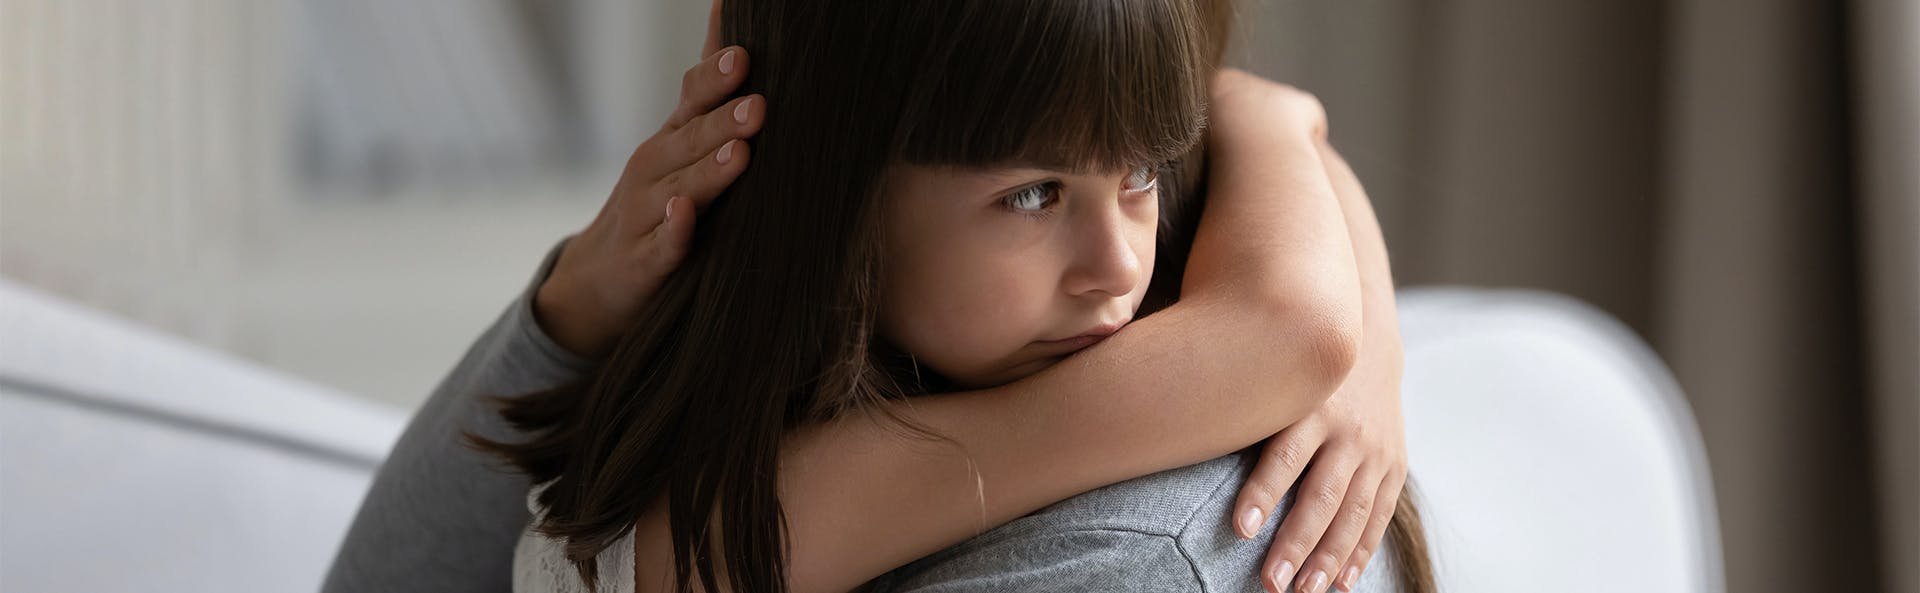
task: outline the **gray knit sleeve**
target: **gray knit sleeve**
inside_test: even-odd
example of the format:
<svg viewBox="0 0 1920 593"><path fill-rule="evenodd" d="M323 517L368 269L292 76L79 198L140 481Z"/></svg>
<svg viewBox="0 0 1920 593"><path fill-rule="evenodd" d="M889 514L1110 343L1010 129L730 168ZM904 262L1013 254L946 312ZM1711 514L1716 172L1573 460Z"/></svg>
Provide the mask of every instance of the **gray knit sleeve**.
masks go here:
<svg viewBox="0 0 1920 593"><path fill-rule="evenodd" d="M510 593L513 549L529 517L524 498L530 485L524 477L504 470L498 462L463 447L458 436L462 429L495 439L513 438L512 431L479 398L490 395L518 395L552 387L587 374L593 363L565 350L544 333L534 321L533 298L566 243L564 239L552 248L521 293L477 340L416 413L377 474L331 566L322 593L401 591L428 593Z"/></svg>

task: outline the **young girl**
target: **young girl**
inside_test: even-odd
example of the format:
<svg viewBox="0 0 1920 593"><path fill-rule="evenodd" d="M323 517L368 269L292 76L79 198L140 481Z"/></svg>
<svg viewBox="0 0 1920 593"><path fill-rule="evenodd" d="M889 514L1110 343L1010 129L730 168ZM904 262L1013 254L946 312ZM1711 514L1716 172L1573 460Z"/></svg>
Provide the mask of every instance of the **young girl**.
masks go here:
<svg viewBox="0 0 1920 593"><path fill-rule="evenodd" d="M1244 478L1250 459L1230 454L1302 418L1339 384L1352 360L1352 260L1336 203L1253 199L1222 190L1198 218L1185 201L1198 192L1196 144L1219 42L1204 12L1179 0L1089 3L1008 0L921 4L901 2L735 3L728 6L727 33L761 61L744 84L768 122L756 140L757 162L705 211L684 260L591 378L506 401L505 417L530 435L524 441L480 440L535 480L536 521L517 558L532 585L564 590L581 583L532 572L560 560L606 590L699 582L713 590L843 590L939 550L872 583L876 589L1164 588L1242 590L1255 586L1261 549L1231 538L1230 485ZM937 438L908 441L856 411L877 412ZM1232 112L1215 88L1215 142L1232 142ZM734 141L713 156L744 167L745 145ZM694 215L682 202L662 228L686 229ZM1328 565L1302 584L1325 588ZM1093 489L1169 468L1149 478Z"/></svg>

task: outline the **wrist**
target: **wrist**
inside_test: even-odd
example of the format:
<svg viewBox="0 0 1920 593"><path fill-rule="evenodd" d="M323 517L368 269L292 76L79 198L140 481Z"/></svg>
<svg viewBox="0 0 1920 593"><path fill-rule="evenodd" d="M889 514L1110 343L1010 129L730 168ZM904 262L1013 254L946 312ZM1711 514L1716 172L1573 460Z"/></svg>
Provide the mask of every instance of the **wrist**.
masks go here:
<svg viewBox="0 0 1920 593"><path fill-rule="evenodd" d="M589 308L585 307L576 286L557 270L536 289L532 306L535 324L555 343L577 356L588 358L597 357L600 349L599 341L586 329L594 326L587 321Z"/></svg>

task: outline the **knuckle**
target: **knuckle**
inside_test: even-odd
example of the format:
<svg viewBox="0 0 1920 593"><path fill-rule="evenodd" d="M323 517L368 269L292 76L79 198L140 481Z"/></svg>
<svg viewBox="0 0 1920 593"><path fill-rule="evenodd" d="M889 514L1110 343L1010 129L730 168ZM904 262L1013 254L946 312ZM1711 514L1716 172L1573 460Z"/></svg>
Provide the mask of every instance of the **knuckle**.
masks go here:
<svg viewBox="0 0 1920 593"><path fill-rule="evenodd" d="M1323 550L1309 558L1308 564L1312 564L1316 563L1320 566L1326 569L1330 577L1335 578L1339 577L1337 571L1343 558L1331 550Z"/></svg>
<svg viewBox="0 0 1920 593"><path fill-rule="evenodd" d="M1331 510L1339 508L1342 502L1342 492L1334 485L1321 485L1311 489L1308 500L1309 504L1316 508Z"/></svg>
<svg viewBox="0 0 1920 593"><path fill-rule="evenodd" d="M1359 525L1364 525L1372 515L1372 501L1370 497L1360 495L1348 497L1344 507L1345 513L1349 520Z"/></svg>
<svg viewBox="0 0 1920 593"><path fill-rule="evenodd" d="M1363 421L1358 418L1348 419L1344 424L1344 427L1354 440L1362 442L1370 442L1375 431L1371 429L1368 423ZM1369 451L1369 456L1373 455L1374 451Z"/></svg>
<svg viewBox="0 0 1920 593"><path fill-rule="evenodd" d="M626 170L630 171L657 160L658 144L661 140L663 134L658 133L639 144L631 154L625 165Z"/></svg>
<svg viewBox="0 0 1920 593"><path fill-rule="evenodd" d="M647 246L647 252L642 258L640 265L646 273L655 276L663 276L671 272L678 265L684 246L661 223L651 235L651 240Z"/></svg>
<svg viewBox="0 0 1920 593"><path fill-rule="evenodd" d="M1364 568L1368 555L1367 547L1363 544L1354 547L1345 557L1341 562L1342 567L1349 566Z"/></svg>
<svg viewBox="0 0 1920 593"><path fill-rule="evenodd" d="M1294 468L1303 467L1307 461L1309 453L1306 449L1304 444L1295 439L1287 439L1283 438L1265 448L1265 452L1268 458L1273 462L1287 468Z"/></svg>
<svg viewBox="0 0 1920 593"><path fill-rule="evenodd" d="M684 247L672 234L664 231L656 235L656 241L653 247L651 261L658 273L663 274L672 270L678 263Z"/></svg>
<svg viewBox="0 0 1920 593"><path fill-rule="evenodd" d="M652 196L656 202L663 204L673 196L680 195L686 174L686 168L675 170L669 173L653 186Z"/></svg>
<svg viewBox="0 0 1920 593"><path fill-rule="evenodd" d="M1372 513L1367 525L1368 531L1376 533L1383 532L1392 518L1392 513L1383 507L1376 512Z"/></svg>
<svg viewBox="0 0 1920 593"><path fill-rule="evenodd" d="M695 162L706 156L707 151L700 141L700 125L687 125L680 129L677 144L678 148L677 155L681 162L690 163Z"/></svg>
<svg viewBox="0 0 1920 593"><path fill-rule="evenodd" d="M1291 559L1304 559L1311 553L1316 542L1304 535L1296 535L1288 538L1279 545L1283 557Z"/></svg>
<svg viewBox="0 0 1920 593"><path fill-rule="evenodd" d="M681 84L681 96L683 100L690 96L696 88L700 80L700 75L705 62L693 65L683 73Z"/></svg>
<svg viewBox="0 0 1920 593"><path fill-rule="evenodd" d="M1247 502L1264 510L1270 508L1277 499L1277 492L1270 483L1270 481L1262 479L1248 482L1245 489L1248 498Z"/></svg>
<svg viewBox="0 0 1920 593"><path fill-rule="evenodd" d="M710 136L717 140L729 134L738 124L733 118L733 109L740 104L740 99L721 103L706 115L705 128L708 128Z"/></svg>
<svg viewBox="0 0 1920 593"><path fill-rule="evenodd" d="M651 246L649 255L645 257L640 265L641 275L657 279L662 278L672 273L677 266L678 260L674 253L674 248L667 245L662 241Z"/></svg>

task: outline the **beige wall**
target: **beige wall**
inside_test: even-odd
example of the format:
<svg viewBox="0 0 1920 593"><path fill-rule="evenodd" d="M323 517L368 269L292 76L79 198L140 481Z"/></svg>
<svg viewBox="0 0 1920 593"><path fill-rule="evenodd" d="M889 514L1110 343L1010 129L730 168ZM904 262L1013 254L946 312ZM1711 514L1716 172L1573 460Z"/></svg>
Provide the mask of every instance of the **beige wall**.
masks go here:
<svg viewBox="0 0 1920 593"><path fill-rule="evenodd" d="M409 408L421 401L469 342L513 295L551 242L584 224L612 184L614 172L605 167L464 187L411 187L378 193L322 192L302 183L295 168L294 58L287 3L244 0L0 0L0 275L341 390Z"/></svg>
<svg viewBox="0 0 1920 593"><path fill-rule="evenodd" d="M1375 0L1335 2L1249 1L1243 64L1317 92L1328 102L1336 146L1347 152L1378 205L1400 284L1457 283L1542 287L1578 296L1625 320L1661 351L1687 391L1706 439L1720 508L1730 591L1847 590L1914 591L1916 515L1917 406L1914 372L1916 244L1913 101L1910 87L1916 70L1912 2L1855 2L1854 24L1881 41L1865 47L1850 44L1843 3L1806 1L1512 2L1480 0L1434 3ZM1878 114L1861 120L1851 110L1861 89L1873 90ZM1859 70L1849 62L1860 55L1876 56Z"/></svg>
<svg viewBox="0 0 1920 593"><path fill-rule="evenodd" d="M247 0L195 0L170 3L8 0L0 3L0 212L0 264L7 274L174 331L221 343L234 337L232 284L238 272L243 226L251 196L274 194L283 188L285 133L280 124L284 101L277 83L276 12Z"/></svg>
<svg viewBox="0 0 1920 593"><path fill-rule="evenodd" d="M1920 505L1920 432L1920 334L1920 246L1920 137L1920 2L1864 2L1854 11L1852 49L1859 64L1855 82L1861 200L1857 223L1861 231L1867 330L1869 349L1870 388L1875 396L1867 411L1873 420L1882 566L1886 568L1887 590L1920 592Z"/></svg>

